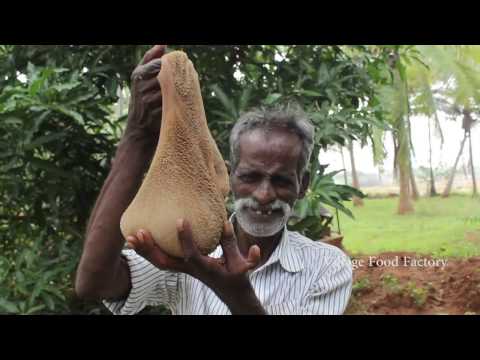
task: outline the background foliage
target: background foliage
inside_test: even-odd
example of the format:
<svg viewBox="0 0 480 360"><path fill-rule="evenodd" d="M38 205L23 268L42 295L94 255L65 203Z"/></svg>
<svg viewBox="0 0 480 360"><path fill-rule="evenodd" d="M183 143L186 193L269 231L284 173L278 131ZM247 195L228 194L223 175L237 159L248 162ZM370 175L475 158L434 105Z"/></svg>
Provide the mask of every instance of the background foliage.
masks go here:
<svg viewBox="0 0 480 360"><path fill-rule="evenodd" d="M100 313L105 311L100 304L88 304L78 301L73 294L73 276L80 255L86 223L91 209L109 170L110 162L126 121L125 114L115 114L114 107L118 100L119 89L128 89L130 74L150 45L100 46L72 45L0 45L0 312L25 314L44 313ZM387 63L389 47L347 46L270 46L171 46L187 52L199 74L209 126L224 156L228 159L228 133L239 114L251 107L295 100L309 114L316 127L314 160L321 149L336 144L344 145L351 139L364 143L373 136L375 128L386 128L382 109L375 90L380 85L387 85L391 79ZM306 199L298 204L299 220L318 217L318 203L328 204L352 215L342 203L356 194L353 188L334 184L333 174L326 174L320 160L312 162L312 187ZM315 235L310 219L297 229Z"/></svg>

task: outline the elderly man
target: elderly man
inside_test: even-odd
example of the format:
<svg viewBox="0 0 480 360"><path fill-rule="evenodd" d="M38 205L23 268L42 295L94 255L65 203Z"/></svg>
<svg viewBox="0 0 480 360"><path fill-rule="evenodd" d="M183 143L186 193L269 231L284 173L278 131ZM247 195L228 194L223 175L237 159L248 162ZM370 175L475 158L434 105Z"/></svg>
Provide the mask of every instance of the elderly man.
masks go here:
<svg viewBox="0 0 480 360"><path fill-rule="evenodd" d="M165 46L155 46L146 54L142 64L133 73L132 95L127 128L118 148L114 163L91 216L83 253L77 273L76 292L83 298L101 300L115 314L136 314L149 305L166 305L176 314L343 314L351 292L352 270L349 258L339 249L307 238L286 228L286 224L296 201L304 196L309 183L308 165L313 145L314 127L304 116L288 109L272 111L257 110L244 114L236 123L230 135L231 158L230 179L235 202L235 212L225 225L220 245L210 256L201 256L194 244L188 219L178 219L177 230L185 255L184 259L171 258L158 248L147 229L140 229L136 235L124 239L119 228L120 217L134 196L156 148L159 128L152 119L158 119L161 106L160 88L156 76L160 68L160 59L165 51ZM124 249L126 239L128 249Z"/></svg>

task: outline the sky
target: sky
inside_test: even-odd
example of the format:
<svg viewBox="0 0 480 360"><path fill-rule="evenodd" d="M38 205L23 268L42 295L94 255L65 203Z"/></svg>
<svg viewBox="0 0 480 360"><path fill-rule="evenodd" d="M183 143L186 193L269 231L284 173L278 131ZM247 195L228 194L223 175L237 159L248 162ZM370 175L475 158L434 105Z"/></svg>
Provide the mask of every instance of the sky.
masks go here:
<svg viewBox="0 0 480 360"><path fill-rule="evenodd" d="M440 146L441 142L438 137L433 136L432 147L432 160L434 168L438 166L442 163L447 167L453 166L456 157L459 150L461 141L463 138L463 130L461 126L461 120L453 121L446 118L444 114L438 113L444 136L444 143L442 149ZM412 140L414 147L415 155L413 159L413 165L415 169L420 166L429 167L428 129L427 118L422 116L411 117L412 131ZM373 156L370 145L362 148L358 142L354 144L354 152L357 171L374 174L378 174L378 169L373 162ZM330 164L326 171L331 171L338 170L343 168L341 156L338 151L330 150L320 152L320 162L323 164ZM474 163L475 167L480 167L480 124L472 128L472 144ZM384 165L386 171L391 171L393 164L393 144L390 133L388 134L384 144L387 154ZM459 164L459 168L462 164L463 160L467 166L469 160L468 145L467 141L461 158ZM344 149L344 153L347 170L350 171L350 160L347 149Z"/></svg>

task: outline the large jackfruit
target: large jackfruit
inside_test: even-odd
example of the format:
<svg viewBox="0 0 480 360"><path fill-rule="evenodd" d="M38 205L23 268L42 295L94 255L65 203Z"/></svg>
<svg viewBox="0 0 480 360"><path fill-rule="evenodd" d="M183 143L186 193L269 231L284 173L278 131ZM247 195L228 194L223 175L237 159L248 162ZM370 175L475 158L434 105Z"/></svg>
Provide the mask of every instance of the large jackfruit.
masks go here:
<svg viewBox="0 0 480 360"><path fill-rule="evenodd" d="M225 199L229 191L228 173L224 161L208 128L200 88L197 72L185 53L178 51L174 51L163 56L161 70L158 76L162 92L163 106L160 139L149 169L137 194L121 218L120 227L125 238L136 233L140 229L145 229L151 232L159 247L169 255L183 258L183 252L177 236L176 222L180 217L188 220L192 226L193 238L202 254L208 254L217 247L221 236L224 222L227 218Z"/></svg>

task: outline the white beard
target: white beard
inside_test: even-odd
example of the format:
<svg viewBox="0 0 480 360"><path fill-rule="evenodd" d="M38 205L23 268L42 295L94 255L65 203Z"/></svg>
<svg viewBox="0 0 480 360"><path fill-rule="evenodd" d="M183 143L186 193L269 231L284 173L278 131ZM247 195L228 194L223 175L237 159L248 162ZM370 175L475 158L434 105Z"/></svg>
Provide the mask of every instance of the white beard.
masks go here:
<svg viewBox="0 0 480 360"><path fill-rule="evenodd" d="M275 235L284 228L292 212L292 207L287 203L278 199L268 206L268 210L275 210L282 209L282 216L274 215L270 215L271 219L267 218L267 222L255 222L251 217L249 213L249 209L257 209L261 207L256 200L250 197L251 198L242 198L235 201L234 206L236 214L236 218L239 224L245 232L254 237L267 237Z"/></svg>

